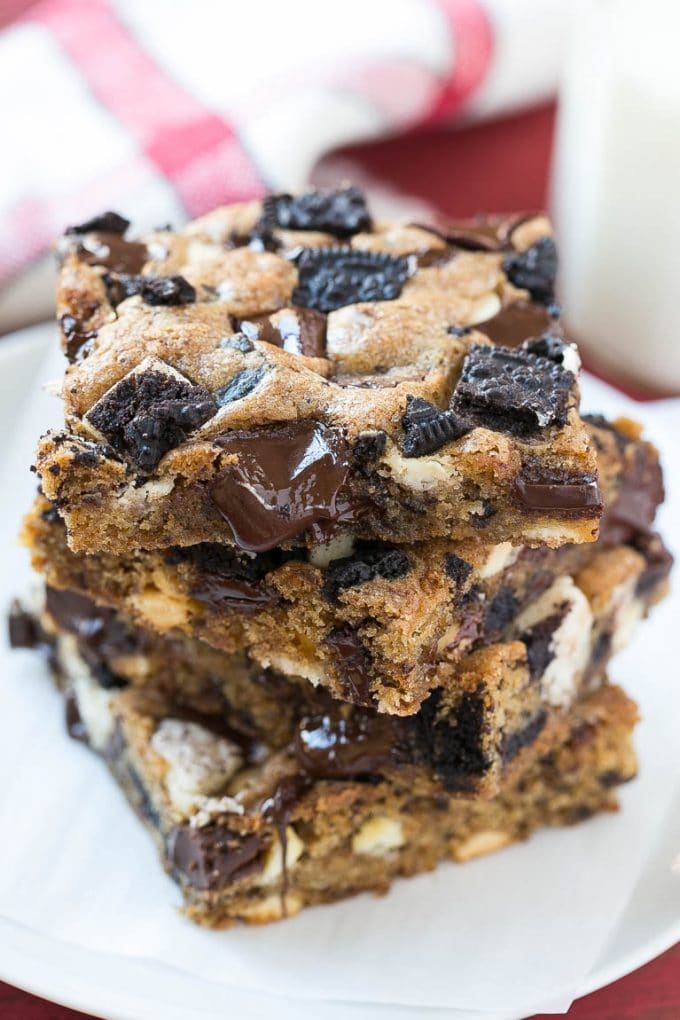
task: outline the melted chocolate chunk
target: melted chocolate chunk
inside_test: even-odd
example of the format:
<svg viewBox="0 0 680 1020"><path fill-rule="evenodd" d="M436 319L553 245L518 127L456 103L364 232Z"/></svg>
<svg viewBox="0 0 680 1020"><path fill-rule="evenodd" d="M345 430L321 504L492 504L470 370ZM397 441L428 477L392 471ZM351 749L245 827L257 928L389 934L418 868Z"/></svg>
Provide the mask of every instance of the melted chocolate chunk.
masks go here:
<svg viewBox="0 0 680 1020"><path fill-rule="evenodd" d="M93 217L81 224L69 226L65 232L68 235L75 235L96 232L103 232L124 235L130 225L130 221L116 212L108 211Z"/></svg>
<svg viewBox="0 0 680 1020"><path fill-rule="evenodd" d="M510 280L516 287L528 290L534 299L545 304L552 302L554 297L554 287L557 271L557 250L554 240L549 237L543 237L525 251L510 255L503 261L503 269Z"/></svg>
<svg viewBox="0 0 680 1020"><path fill-rule="evenodd" d="M257 340L269 343L297 355L312 357L326 357L326 336L327 320L325 315L313 308L291 307L277 312L272 315L257 316L240 322L239 327L250 340Z"/></svg>
<svg viewBox="0 0 680 1020"><path fill-rule="evenodd" d="M469 421L450 410L444 411L422 398L408 396L406 410L401 423L405 432L402 448L405 457L419 457L434 452L443 446L463 436L474 427Z"/></svg>
<svg viewBox="0 0 680 1020"><path fill-rule="evenodd" d="M540 679L553 658L555 653L552 644L554 633L563 621L566 609L564 611L555 613L548 617L539 621L536 625L519 636L526 646L529 669L531 679L535 681Z"/></svg>
<svg viewBox="0 0 680 1020"><path fill-rule="evenodd" d="M404 284L411 273L411 266L408 258L391 256L385 253L355 250L350 248L333 248L304 249L297 259L299 284L293 293L293 300L295 304L325 312L330 312L346 305L360 302L393 300L399 296Z"/></svg>
<svg viewBox="0 0 680 1020"><path fill-rule="evenodd" d="M267 373L267 369L263 366L256 369L247 369L240 372L225 386L215 392L214 397L219 408L231 403L245 397L255 389Z"/></svg>
<svg viewBox="0 0 680 1020"><path fill-rule="evenodd" d="M46 637L37 619L23 608L16 599L11 605L8 617L8 632L10 647L14 649L22 648L27 649L35 649L46 643Z"/></svg>
<svg viewBox="0 0 680 1020"><path fill-rule="evenodd" d="M46 589L46 609L59 628L75 636L81 649L88 649L100 659L105 659L133 654L139 651L140 641L140 634L129 629L120 619L114 610L98 605L87 597L72 591L56 589L48 585Z"/></svg>
<svg viewBox="0 0 680 1020"><path fill-rule="evenodd" d="M166 559L170 564L187 563L193 567L195 579L190 589L192 597L219 612L231 610L247 613L254 613L265 607L276 604L280 598L277 591L266 583L266 575L286 561L301 556L302 552L276 550L269 554L250 557L240 556L230 548L216 543L201 543L193 546L175 547Z"/></svg>
<svg viewBox="0 0 680 1020"><path fill-rule="evenodd" d="M75 249L80 259L89 265L101 266L114 273L135 275L140 273L148 258L148 251L145 244L127 240L119 234L112 232L103 231L79 237Z"/></svg>
<svg viewBox="0 0 680 1020"><path fill-rule="evenodd" d="M385 543L375 541L358 543L354 552L349 556L333 561L326 570L322 590L323 595L331 601L337 602L339 594L346 589L361 585L379 577L388 580L395 580L405 577L411 569L411 563L407 554L402 550Z"/></svg>
<svg viewBox="0 0 680 1020"><path fill-rule="evenodd" d="M116 384L96 403L87 416L90 423L102 433L116 451L127 456L144 472L152 471L166 452L182 443L188 435L216 413L216 405L212 396L204 387L195 385L173 374L153 369L131 373Z"/></svg>
<svg viewBox="0 0 680 1020"><path fill-rule="evenodd" d="M348 451L341 432L318 423L302 421L245 432L231 432L215 440L227 453L238 455L238 462L227 467L210 491L213 501L234 532L235 541L242 549L259 552L268 550L298 535L312 525L339 520L342 511L338 497L349 470Z"/></svg>
<svg viewBox="0 0 680 1020"><path fill-rule="evenodd" d="M267 197L263 204L263 222L267 228L276 227L291 230L308 230L328 233L342 239L347 238L358 232L370 230L372 223L363 192L356 185L336 190L312 191L296 196L284 193Z"/></svg>
<svg viewBox="0 0 680 1020"><path fill-rule="evenodd" d="M369 654L356 630L348 624L331 631L323 642L330 648L334 663L343 684L343 698L351 703L367 707L374 706L374 699L370 689L372 664Z"/></svg>
<svg viewBox="0 0 680 1020"><path fill-rule="evenodd" d="M655 453L642 444L635 446L631 444L629 455L624 458L623 468L617 479L616 497L613 503L606 507L600 529L600 541L607 545L634 542L640 532L648 532L654 520L658 506L662 503L665 495L661 468Z"/></svg>
<svg viewBox="0 0 680 1020"><path fill-rule="evenodd" d="M564 425L567 418L568 401L574 381L573 375L547 359L518 349L473 345L466 357L451 403L452 412L471 419L484 427L522 437L531 435L550 425Z"/></svg>
<svg viewBox="0 0 680 1020"><path fill-rule="evenodd" d="M261 839L254 833L237 834L222 824L211 824L200 828L193 828L187 825L178 826L170 832L167 843L167 856L174 871L185 884L200 890L218 890L229 884L237 882L262 867L260 856L263 845Z"/></svg>
<svg viewBox="0 0 680 1020"><path fill-rule="evenodd" d="M484 626L484 638L489 642L498 640L517 614L519 607L519 600L510 586L503 584L489 604L485 615Z"/></svg>
<svg viewBox="0 0 680 1020"><path fill-rule="evenodd" d="M553 324L553 320L547 309L540 305L525 301L517 301L506 306L493 317L483 322L476 324L475 328L486 335L494 344L512 348L517 347L525 341L532 338L542 336Z"/></svg>
<svg viewBox="0 0 680 1020"><path fill-rule="evenodd" d="M466 250L498 251L509 248L511 243L511 236L513 229L526 220L531 218L531 214L519 213L508 216L480 216L474 219L447 223L443 229L443 234L448 241L457 247Z"/></svg>
<svg viewBox="0 0 680 1020"><path fill-rule="evenodd" d="M483 690L481 686L474 692L464 691L454 712L441 713L442 690L438 689L423 704L418 714L412 718L417 730L416 745L419 757L432 767L446 790L450 792L465 792L474 788L476 782L488 769L490 764L483 749L484 721L484 709Z"/></svg>
<svg viewBox="0 0 680 1020"><path fill-rule="evenodd" d="M364 434L358 437L352 450L352 454L354 462L363 467L377 460L384 452L387 441L387 434L383 431Z"/></svg>
<svg viewBox="0 0 680 1020"><path fill-rule="evenodd" d="M602 508L602 497L597 480L591 475L565 476L555 476L542 479L531 466L527 464L516 484L516 493L523 507L530 510L539 509L570 512L587 510L597 514Z"/></svg>
<svg viewBox="0 0 680 1020"><path fill-rule="evenodd" d="M91 342L97 335L97 330L93 329L89 330L84 328L73 316L66 314L60 318L60 324L64 340L64 348L67 359L70 363L82 360L87 356Z"/></svg>
<svg viewBox="0 0 680 1020"><path fill-rule="evenodd" d="M305 772L316 779L349 779L380 772L406 759L407 750L400 740L402 729L406 729L400 720L359 710L346 717L340 714L340 710L333 709L326 713L304 718L300 723L295 736L294 749L298 763Z"/></svg>
<svg viewBox="0 0 680 1020"><path fill-rule="evenodd" d="M446 553L444 561L444 568L447 575L454 583L457 588L462 588L472 572L473 568L471 564L455 554L451 553Z"/></svg>
<svg viewBox="0 0 680 1020"><path fill-rule="evenodd" d="M183 305L196 302L196 290L183 276L179 275L155 277L122 273L115 275L106 273L104 279L111 303L115 308L122 300L139 294L146 304L157 306Z"/></svg>
<svg viewBox="0 0 680 1020"><path fill-rule="evenodd" d="M541 709L520 729L504 736L501 743L501 756L503 763L507 764L514 759L521 750L534 744L543 730L547 720L547 710Z"/></svg>

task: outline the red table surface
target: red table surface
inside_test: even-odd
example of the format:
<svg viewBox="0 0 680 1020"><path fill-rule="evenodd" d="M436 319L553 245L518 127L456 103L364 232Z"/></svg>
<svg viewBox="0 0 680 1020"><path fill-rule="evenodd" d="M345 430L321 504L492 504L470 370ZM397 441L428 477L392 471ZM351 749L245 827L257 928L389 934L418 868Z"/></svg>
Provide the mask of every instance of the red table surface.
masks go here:
<svg viewBox="0 0 680 1020"><path fill-rule="evenodd" d="M388 182L402 191L425 198L443 212L458 216L472 215L479 210L500 211L545 207L555 108L546 106L527 113L455 131L437 130L344 150L341 154L357 162L374 178ZM680 1017L680 944L640 970L574 1004L568 1014L571 1020L676 1020ZM74 1020L85 1015L49 1003L0 982L0 1018L10 1020ZM26 0L8 0L15 9L26 5ZM4 19L0 7L0 25Z"/></svg>

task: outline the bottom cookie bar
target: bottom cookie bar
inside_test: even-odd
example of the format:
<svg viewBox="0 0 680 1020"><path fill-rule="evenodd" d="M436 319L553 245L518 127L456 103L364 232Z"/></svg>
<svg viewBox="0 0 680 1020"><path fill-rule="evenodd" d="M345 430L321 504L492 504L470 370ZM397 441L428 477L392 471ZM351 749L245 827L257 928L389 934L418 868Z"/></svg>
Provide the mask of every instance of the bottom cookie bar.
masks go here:
<svg viewBox="0 0 680 1020"><path fill-rule="evenodd" d="M187 708L153 687L129 687L117 691L105 690L82 658L57 650L57 676L66 696L70 732L101 754L137 812L155 837L164 866L182 888L187 916L203 925L224 926L239 920L259 924L292 915L305 906L337 900L362 891L385 892L395 878L429 870L446 857L462 862L522 839L541 826L570 824L616 806L613 788L635 776L636 764L630 736L637 717L636 707L618 687L606 686L579 699L567 714L552 714L522 765L508 774L499 795L489 800L463 800L448 793L431 769L385 754L382 733L338 716L331 727L301 721L295 746L273 751L258 738L233 728L224 712L201 713ZM455 758L459 750L453 734L446 750ZM315 768L316 756L326 763L323 778Z"/></svg>

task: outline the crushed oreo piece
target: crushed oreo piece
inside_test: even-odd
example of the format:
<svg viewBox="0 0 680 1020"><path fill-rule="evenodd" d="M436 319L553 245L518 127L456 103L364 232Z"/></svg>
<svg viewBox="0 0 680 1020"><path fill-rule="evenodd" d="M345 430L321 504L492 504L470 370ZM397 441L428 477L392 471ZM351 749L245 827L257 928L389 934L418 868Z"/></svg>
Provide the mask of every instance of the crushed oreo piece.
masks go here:
<svg viewBox="0 0 680 1020"><path fill-rule="evenodd" d="M232 610L247 613L253 613L280 600L278 592L266 582L266 575L288 561L303 556L302 550L273 550L269 553L252 556L240 556L233 548L216 543L200 543L195 545L183 547L174 547L165 559L170 565L187 564L191 569L192 575L190 593L197 600L217 611Z"/></svg>
<svg viewBox="0 0 680 1020"><path fill-rule="evenodd" d="M225 338L220 342L220 347L224 349L233 349L243 353L250 353L255 349L253 344L247 336L242 334L237 334L233 336Z"/></svg>
<svg viewBox="0 0 680 1020"><path fill-rule="evenodd" d="M242 399L254 390L265 376L267 371L265 367L260 367L256 369L247 369L240 372L226 385L214 393L214 397L218 406L223 407L230 403Z"/></svg>
<svg viewBox="0 0 680 1020"><path fill-rule="evenodd" d="M573 375L546 358L537 356L524 350L473 344L463 363L462 371L452 398L451 409L457 415L470 418L484 427L520 436L528 436L550 425L562 425L566 422L569 396L574 382Z"/></svg>
<svg viewBox="0 0 680 1020"><path fill-rule="evenodd" d="M324 640L324 644L328 646L343 687L342 693L344 700L366 707L374 707L374 700L371 690L372 661L369 653L356 629L348 623L332 630Z"/></svg>
<svg viewBox="0 0 680 1020"><path fill-rule="evenodd" d="M465 583L472 572L473 568L471 564L455 554L451 553L446 553L444 560L444 567L446 575L452 580L457 588L461 588Z"/></svg>
<svg viewBox="0 0 680 1020"><path fill-rule="evenodd" d="M455 711L441 712L442 688L436 690L423 704L418 714L413 717L417 730L416 744L420 758L431 765L446 790L450 792L463 792L473 789L478 779L487 772L490 764L484 750L483 741L485 719L483 689L481 685L475 692L467 691L463 693Z"/></svg>
<svg viewBox="0 0 680 1020"><path fill-rule="evenodd" d="M523 349L534 355L545 358L559 365L564 365L567 354L576 352L574 346L564 341L561 337L550 333L546 333L541 336L527 340L521 345Z"/></svg>
<svg viewBox="0 0 680 1020"><path fill-rule="evenodd" d="M387 434L383 431L359 435L352 450L352 455L355 462L361 466L365 466L377 460L384 452L387 440Z"/></svg>
<svg viewBox="0 0 680 1020"><path fill-rule="evenodd" d="M473 328L471 325L452 325L447 328L447 334L458 337L469 334Z"/></svg>
<svg viewBox="0 0 680 1020"><path fill-rule="evenodd" d="M556 612L541 620L528 630L520 635L520 640L524 642L527 652L527 657L531 679L539 680L554 657L553 638L555 632L562 622L566 611L566 606L564 611Z"/></svg>
<svg viewBox="0 0 680 1020"><path fill-rule="evenodd" d="M130 221L116 212L111 211L107 211L88 220L80 224L69 226L65 232L68 235L76 235L95 232L103 232L124 235L130 225Z"/></svg>
<svg viewBox="0 0 680 1020"><path fill-rule="evenodd" d="M182 275L152 277L133 274L106 274L104 278L112 305L116 306L124 299L139 294L146 303L153 306L169 306L190 304L196 301L196 290Z"/></svg>
<svg viewBox="0 0 680 1020"><path fill-rule="evenodd" d="M127 456L144 472L153 470L167 451L181 444L188 435L216 413L216 405L212 396L204 387L195 385L170 373L150 368L143 371L134 371L114 385L94 406L87 415L88 421L103 434L116 451Z"/></svg>
<svg viewBox="0 0 680 1020"><path fill-rule="evenodd" d="M405 433L402 445L404 457L419 457L433 452L464 435L474 427L467 419L450 410L444 411L420 397L408 396L406 410L401 423Z"/></svg>
<svg viewBox="0 0 680 1020"><path fill-rule="evenodd" d="M346 305L360 302L393 300L399 296L403 286L412 271L408 258L391 256L385 253L355 250L347 247L328 247L315 249L303 249L297 260L299 283L293 294L293 303L325 312L330 312Z"/></svg>
<svg viewBox="0 0 680 1020"><path fill-rule="evenodd" d="M333 561L326 570L322 591L324 596L331 601L336 602L341 591L366 583L379 577L388 580L395 580L405 577L411 569L411 561L405 552L388 544L375 541L358 543L352 555Z"/></svg>
<svg viewBox="0 0 680 1020"><path fill-rule="evenodd" d="M504 736L501 743L501 757L505 765L515 758L520 751L526 747L533 745L543 730L547 721L547 713L546 709L541 709L521 728Z"/></svg>
<svg viewBox="0 0 680 1020"><path fill-rule="evenodd" d="M342 239L347 238L358 232L371 229L372 223L363 192L356 185L341 189L313 191L296 196L285 194L271 195L264 200L262 223L268 228L277 227L290 230L307 230L328 233Z"/></svg>
<svg viewBox="0 0 680 1020"><path fill-rule="evenodd" d="M557 271L557 250L554 240L550 237L543 237L525 251L508 256L503 263L503 269L510 280L516 287L528 290L534 299L547 305L552 303L554 296L554 287Z"/></svg>
<svg viewBox="0 0 680 1020"><path fill-rule="evenodd" d="M519 608L519 600L510 586L503 584L489 604L484 621L484 637L489 642L496 641L502 636L504 631L517 615Z"/></svg>

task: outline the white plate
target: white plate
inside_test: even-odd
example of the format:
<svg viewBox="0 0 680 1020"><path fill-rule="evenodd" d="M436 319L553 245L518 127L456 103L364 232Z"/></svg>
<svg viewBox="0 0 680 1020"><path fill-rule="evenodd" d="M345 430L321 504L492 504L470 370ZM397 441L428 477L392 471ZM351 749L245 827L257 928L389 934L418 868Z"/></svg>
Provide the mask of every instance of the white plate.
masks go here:
<svg viewBox="0 0 680 1020"><path fill-rule="evenodd" d="M211 1020L230 1015L248 1020L262 1017L297 1018L304 1012L318 1020L384 1020L388 1017L411 1020L421 1017L479 1018L483 1014L462 1010L326 1001L280 997L227 986L158 962L89 949L49 935L37 925L29 928L3 916L3 905L0 901L0 978L47 998L114 1020L156 1020L161 1015L169 1020ZM680 798L667 811L629 903L596 966L576 990L582 995L615 979L653 958L680 938L680 881L669 865L680 848ZM40 327L0 341L0 424L4 436L11 435L21 416L21 407L43 354L53 335L51 328ZM669 764L670 744L648 737L644 741L643 774L634 786L644 783L644 774ZM585 387L600 408L610 411L620 398L596 383ZM680 419L677 403L642 411L645 418L676 423ZM674 682L663 687L669 714L680 713L680 695ZM625 676L625 681L653 717L654 698L646 695L644 686ZM508 1020L508 1014L486 1013L487 1020ZM624 854L625 846L612 845L611 854ZM529 862L534 844L521 848ZM3 592L9 591L16 579L5 579ZM92 916L93 944L99 918ZM667 511L664 525L667 531L672 523ZM15 483L7 476L4 493ZM31 806L38 816L41 804L34 802ZM624 800L636 803L626 790ZM4 527L10 527L11 515L5 518ZM653 638L653 620L647 633ZM596 831L584 825L582 832ZM554 989L558 1001L562 990Z"/></svg>

